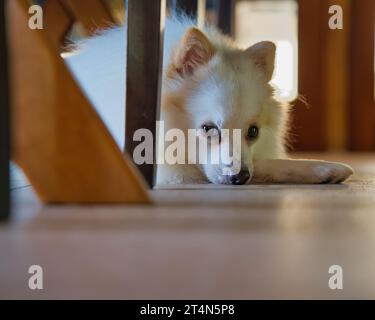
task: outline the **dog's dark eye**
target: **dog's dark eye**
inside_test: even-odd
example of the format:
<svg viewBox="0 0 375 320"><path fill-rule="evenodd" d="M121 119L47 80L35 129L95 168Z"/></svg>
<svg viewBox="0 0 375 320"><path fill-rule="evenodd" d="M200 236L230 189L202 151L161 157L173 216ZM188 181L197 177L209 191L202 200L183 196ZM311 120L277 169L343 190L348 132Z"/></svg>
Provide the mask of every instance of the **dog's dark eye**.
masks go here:
<svg viewBox="0 0 375 320"><path fill-rule="evenodd" d="M259 133L259 128L257 126L253 125L254 126L250 126L249 130L248 128L247 138L251 140L252 140L258 137Z"/></svg>
<svg viewBox="0 0 375 320"><path fill-rule="evenodd" d="M216 125L212 124L205 124L201 126L203 130L207 136L207 137L211 138L215 137L219 137L220 140L220 131Z"/></svg>
<svg viewBox="0 0 375 320"><path fill-rule="evenodd" d="M214 135L218 133L219 131L216 125L212 124L205 124L201 126L203 127L202 128L206 134Z"/></svg>

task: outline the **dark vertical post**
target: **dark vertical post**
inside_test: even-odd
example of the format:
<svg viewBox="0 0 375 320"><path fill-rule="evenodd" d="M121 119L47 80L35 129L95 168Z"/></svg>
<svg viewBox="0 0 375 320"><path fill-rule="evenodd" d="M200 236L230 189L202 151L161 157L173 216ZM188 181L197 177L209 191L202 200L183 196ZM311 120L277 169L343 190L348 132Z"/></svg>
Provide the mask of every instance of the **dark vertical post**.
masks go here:
<svg viewBox="0 0 375 320"><path fill-rule="evenodd" d="M175 0L175 8L177 11L178 12L184 13L195 18L196 18L198 9L198 0Z"/></svg>
<svg viewBox="0 0 375 320"><path fill-rule="evenodd" d="M9 96L7 61L6 29L5 9L6 1L1 1L0 4L0 220L5 220L10 215L10 177L9 168L10 152L10 119Z"/></svg>
<svg viewBox="0 0 375 320"><path fill-rule="evenodd" d="M198 27L202 27L204 26L206 10L206 0L170 0L169 5L174 12L185 14L191 17L197 21L197 25Z"/></svg>
<svg viewBox="0 0 375 320"><path fill-rule="evenodd" d="M223 33L228 35L230 36L234 36L234 12L235 8L234 7L234 0L216 0L216 7L218 19L218 27Z"/></svg>
<svg viewBox="0 0 375 320"><path fill-rule="evenodd" d="M165 9L166 5L165 0L128 0L128 8L127 62L126 105L126 118L125 149L132 158L135 147L141 142L134 141L133 136L135 131L142 128L150 130L153 136L153 144L154 164L144 164L138 165L138 167L148 183L152 188L154 186L156 170L156 121L159 120L163 48L163 37L165 13Z"/></svg>

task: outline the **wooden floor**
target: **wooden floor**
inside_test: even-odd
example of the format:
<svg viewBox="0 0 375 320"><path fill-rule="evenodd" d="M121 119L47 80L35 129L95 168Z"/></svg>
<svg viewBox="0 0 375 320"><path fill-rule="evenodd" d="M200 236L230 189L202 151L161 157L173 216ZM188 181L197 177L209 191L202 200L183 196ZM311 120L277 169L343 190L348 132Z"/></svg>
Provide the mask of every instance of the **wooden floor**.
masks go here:
<svg viewBox="0 0 375 320"><path fill-rule="evenodd" d="M42 206L36 199L30 186L15 185L13 192L14 214L11 222L0 226L0 298L143 298L157 299L204 298L216 299L227 298L375 298L375 154L330 155L336 160L344 160L353 166L356 173L347 183L340 185L265 185L226 187L220 186L187 186L174 189L161 188L151 192L156 206ZM34 264L42 265L44 273L44 290L34 291L28 289L28 267ZM330 290L328 286L328 267L339 264L343 269L343 290Z"/></svg>

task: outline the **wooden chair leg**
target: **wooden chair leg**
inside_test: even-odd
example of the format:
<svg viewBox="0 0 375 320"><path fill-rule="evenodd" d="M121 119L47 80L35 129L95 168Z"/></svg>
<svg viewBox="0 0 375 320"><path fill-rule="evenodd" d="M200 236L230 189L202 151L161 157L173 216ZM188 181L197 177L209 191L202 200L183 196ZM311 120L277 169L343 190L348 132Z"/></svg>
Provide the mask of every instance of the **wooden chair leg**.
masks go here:
<svg viewBox="0 0 375 320"><path fill-rule="evenodd" d="M71 12L75 19L79 21L88 33L92 35L99 29L108 27L115 23L110 13L101 0L60 0L61 4Z"/></svg>
<svg viewBox="0 0 375 320"><path fill-rule="evenodd" d="M145 183L127 156L122 153L101 120L77 85L64 63L57 53L53 44L48 42L44 30L32 30L28 28L28 1L24 0L7 1L7 11L10 35L11 68L12 128L12 157L22 168L42 200L46 202L69 203L145 203L149 202Z"/></svg>
<svg viewBox="0 0 375 320"><path fill-rule="evenodd" d="M139 143L132 140L134 133L137 129L143 128L151 131L154 139L153 146L156 146L156 121L159 120L159 111L161 83L163 48L163 41L164 21L166 4L164 0L128 0L127 71L126 108L126 136L125 148L128 153L132 155L135 147ZM138 166L150 187L154 187L156 169L156 165L150 164L143 164ZM153 148L155 158L155 148Z"/></svg>
<svg viewBox="0 0 375 320"><path fill-rule="evenodd" d="M43 6L43 16L45 29L49 36L51 41L55 43L55 44L59 51L65 45L69 44L67 36L75 22L79 22L85 31L86 34L91 35L95 34L99 30L106 28L115 24L115 21L110 12L105 5L102 0L46 0L41 3Z"/></svg>
<svg viewBox="0 0 375 320"><path fill-rule="evenodd" d="M10 135L9 124L10 120L8 94L8 83L7 60L6 32L5 27L5 4L3 0L0 4L0 82L0 220L6 219L10 213L10 196L9 191L10 187L9 176L9 155Z"/></svg>
<svg viewBox="0 0 375 320"><path fill-rule="evenodd" d="M74 16L70 14L60 1L56 0L49 0L44 2L43 8L43 12L44 26L47 33L49 37L49 40L55 44L56 48L60 51L62 46L67 43L66 42L67 35L75 21Z"/></svg>

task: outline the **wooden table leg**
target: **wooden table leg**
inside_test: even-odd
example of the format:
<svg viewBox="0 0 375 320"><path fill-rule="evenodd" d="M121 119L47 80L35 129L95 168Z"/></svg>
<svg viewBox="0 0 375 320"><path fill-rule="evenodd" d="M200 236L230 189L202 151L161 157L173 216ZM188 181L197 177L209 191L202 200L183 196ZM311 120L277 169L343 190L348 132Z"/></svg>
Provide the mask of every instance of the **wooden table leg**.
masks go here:
<svg viewBox="0 0 375 320"><path fill-rule="evenodd" d="M10 145L10 131L9 126L10 120L8 80L7 59L6 33L5 26L5 1L1 1L0 6L0 81L0 220L3 220L10 216L10 194L9 190L10 188L9 167L10 151L9 153Z"/></svg>
<svg viewBox="0 0 375 320"><path fill-rule="evenodd" d="M154 164L143 164L137 165L151 188L154 186L156 169L155 159L156 133L156 122L159 118L159 113L162 67L164 22L166 5L165 0L128 0L128 20L127 53L126 118L125 149L132 158L135 147L140 143L133 140L134 132L138 129L142 128L150 130L153 135L153 140Z"/></svg>

